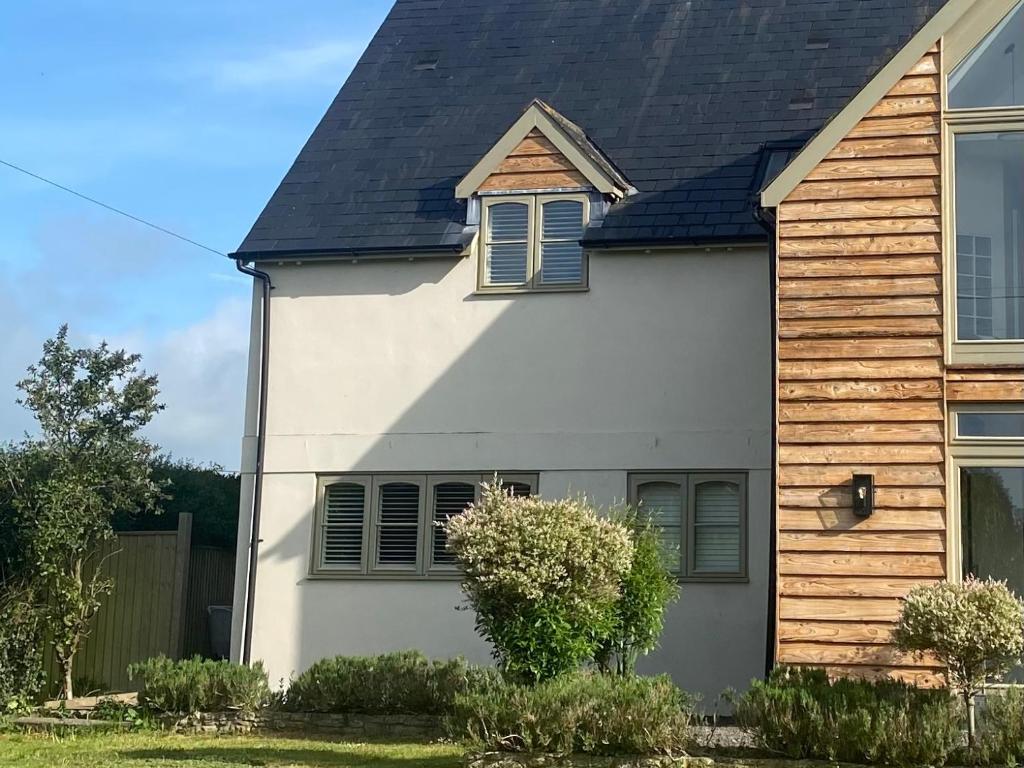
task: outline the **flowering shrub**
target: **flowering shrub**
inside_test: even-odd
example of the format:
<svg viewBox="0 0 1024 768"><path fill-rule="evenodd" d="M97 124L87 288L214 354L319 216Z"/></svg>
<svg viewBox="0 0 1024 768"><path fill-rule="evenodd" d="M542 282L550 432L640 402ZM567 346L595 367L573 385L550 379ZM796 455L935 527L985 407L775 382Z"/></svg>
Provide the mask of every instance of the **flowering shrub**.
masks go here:
<svg viewBox="0 0 1024 768"><path fill-rule="evenodd" d="M962 695L969 713L969 731L974 737L973 698L988 680L997 680L1018 662L1024 650L1024 605L1008 588L1004 581L968 579L961 583L944 582L914 588L905 599L893 639L899 649L921 655L931 652L944 666L947 683Z"/></svg>
<svg viewBox="0 0 1024 768"><path fill-rule="evenodd" d="M583 498L553 501L510 495L497 482L484 486L481 500L462 514L451 518L446 527L448 546L464 570L463 590L476 614L477 631L492 644L498 664L510 678L532 683L572 670L593 657L602 639L608 636L615 622L615 606L622 580L630 568L634 549L627 529L622 524L600 518Z"/></svg>

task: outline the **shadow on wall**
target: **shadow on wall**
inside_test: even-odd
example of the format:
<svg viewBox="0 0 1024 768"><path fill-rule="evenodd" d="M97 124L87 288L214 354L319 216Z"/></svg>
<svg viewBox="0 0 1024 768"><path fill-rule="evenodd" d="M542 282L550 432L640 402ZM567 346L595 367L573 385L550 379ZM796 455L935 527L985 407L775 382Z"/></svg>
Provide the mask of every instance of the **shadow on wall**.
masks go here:
<svg viewBox="0 0 1024 768"><path fill-rule="evenodd" d="M562 472L604 479L613 473L624 497L626 470L692 469L751 470L751 584L687 586L666 638L665 662L694 668L698 690L707 684L706 671L726 652L742 658L728 664L726 684L741 686L763 670L767 591L768 469L770 462L770 343L768 263L761 250L603 255L591 257L589 293L477 296L474 258L274 267L274 322L268 420L269 439L254 654L267 660L273 679L300 670L324 655L417 647L429 655L488 659L487 647L474 635L472 613L455 611L461 597L456 581L312 580L308 575L313 526L316 472Z"/></svg>

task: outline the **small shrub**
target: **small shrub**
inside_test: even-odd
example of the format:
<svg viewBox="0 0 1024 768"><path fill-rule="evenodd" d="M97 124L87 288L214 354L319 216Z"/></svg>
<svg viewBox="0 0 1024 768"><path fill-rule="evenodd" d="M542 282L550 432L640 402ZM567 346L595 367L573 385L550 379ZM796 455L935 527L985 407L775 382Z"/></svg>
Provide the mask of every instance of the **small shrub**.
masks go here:
<svg viewBox="0 0 1024 768"><path fill-rule="evenodd" d="M735 717L742 728L752 734L760 747L792 759L813 759L874 764L915 765L942 765L962 743L962 716L956 701L946 689L919 689L897 681L829 680L825 672L817 669L779 668L765 681L754 681L748 692L735 701Z"/></svg>
<svg viewBox="0 0 1024 768"><path fill-rule="evenodd" d="M665 612L669 604L679 597L678 581L667 565L665 548L657 530L633 509L627 507L612 514L628 528L633 544L634 552L630 569L625 575L620 586L620 596L615 605L613 626L609 636L600 642L596 657L597 664L605 671L625 675L634 675L638 658L656 649L663 628Z"/></svg>
<svg viewBox="0 0 1024 768"><path fill-rule="evenodd" d="M250 666L198 658L176 661L160 656L128 667L130 679L140 681L139 702L144 708L154 712L190 715L202 712L237 710L248 713L255 713L268 703L270 695L267 677L260 661Z"/></svg>
<svg viewBox="0 0 1024 768"><path fill-rule="evenodd" d="M567 754L632 755L672 754L682 751L688 742L692 703L666 676L651 678L618 677L577 672L532 686L509 683L494 685L457 696L455 711L448 721L450 736L463 738L479 749Z"/></svg>
<svg viewBox="0 0 1024 768"><path fill-rule="evenodd" d="M998 680L1019 661L1024 650L1024 604L1010 591L1005 582L969 578L961 583L942 582L913 589L905 599L893 638L898 648L920 655L931 653L944 665L947 683L961 695L969 714L968 725L972 743L974 739L974 697L989 680Z"/></svg>
<svg viewBox="0 0 1024 768"><path fill-rule="evenodd" d="M11 590L0 593L0 713L6 710L14 712L23 710L39 697L45 681L42 652L44 646L41 628L41 615L30 590Z"/></svg>
<svg viewBox="0 0 1024 768"><path fill-rule="evenodd" d="M150 725L150 720L144 709L113 697L106 697L100 699L89 715L89 719L112 722L122 722L127 723L136 728Z"/></svg>
<svg viewBox="0 0 1024 768"><path fill-rule="evenodd" d="M992 765L1019 765L1024 759L1024 689L1013 686L999 691L988 692L984 699L984 705L981 709L974 760L979 764Z"/></svg>
<svg viewBox="0 0 1024 768"><path fill-rule="evenodd" d="M497 677L497 670L471 666L460 658L441 661L430 661L418 651L407 651L371 657L356 657L340 656L318 661L291 682L282 706L291 711L339 713L444 715L452 710L456 695L486 684L489 679Z"/></svg>
<svg viewBox="0 0 1024 768"><path fill-rule="evenodd" d="M464 570L463 590L476 614L477 631L491 643L496 660L509 677L525 682L545 680L576 668L593 657L601 641L612 632L620 584L629 569L634 550L627 529L619 523L601 518L583 498L553 501L532 497L515 497L495 483L484 487L481 501L447 523L448 546Z"/></svg>

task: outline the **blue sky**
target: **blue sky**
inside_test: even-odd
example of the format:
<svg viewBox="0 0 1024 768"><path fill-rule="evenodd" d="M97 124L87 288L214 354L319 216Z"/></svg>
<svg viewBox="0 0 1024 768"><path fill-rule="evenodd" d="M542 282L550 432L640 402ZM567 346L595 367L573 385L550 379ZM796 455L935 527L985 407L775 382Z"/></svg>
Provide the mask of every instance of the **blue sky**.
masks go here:
<svg viewBox="0 0 1024 768"><path fill-rule="evenodd" d="M176 0L165 4L128 0L34 0L29 3L7 3L0 31L0 157L227 253L236 248L390 8L390 0ZM13 439L32 428L31 417L16 403L15 383L62 321L69 323L75 340L91 344L101 339L143 354L145 367L159 375L166 409L152 424L149 435L171 453L238 469L250 287L228 260L176 241L0 166L0 285L6 298L0 305L0 440Z"/></svg>

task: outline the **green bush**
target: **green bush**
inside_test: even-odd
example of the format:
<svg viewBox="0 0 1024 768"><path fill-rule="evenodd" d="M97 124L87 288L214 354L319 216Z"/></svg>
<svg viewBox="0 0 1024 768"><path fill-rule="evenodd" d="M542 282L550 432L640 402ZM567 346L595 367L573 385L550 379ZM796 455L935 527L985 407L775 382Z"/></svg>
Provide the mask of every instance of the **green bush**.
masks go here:
<svg viewBox="0 0 1024 768"><path fill-rule="evenodd" d="M691 702L667 677L639 678L577 673L563 676L531 686L499 683L457 696L454 713L447 720L451 737L468 740L473 747L486 750L542 752L561 754L580 753L607 755L642 755L679 753L689 741Z"/></svg>
<svg viewBox="0 0 1024 768"><path fill-rule="evenodd" d="M25 709L38 698L44 684L44 677L42 651L44 645L41 628L41 614L39 608L35 605L30 590L8 590L0 593L0 714L8 710L13 712Z"/></svg>
<svg viewBox="0 0 1024 768"><path fill-rule="evenodd" d="M153 712L183 714L237 710L248 713L255 713L269 702L270 694L267 675L259 661L250 667L223 661L208 660L197 657L191 659L176 661L160 656L129 666L129 677L140 682L139 703L146 709Z"/></svg>
<svg viewBox="0 0 1024 768"><path fill-rule="evenodd" d="M481 501L448 521L446 527L448 547L464 570L463 590L476 613L476 630L491 643L497 663L510 678L525 682L539 682L575 669L593 658L600 644L613 630L621 581L629 571L634 549L627 529L619 523L600 518L584 498L551 501L533 497L514 497L497 482L484 487Z"/></svg>
<svg viewBox="0 0 1024 768"><path fill-rule="evenodd" d="M669 554L657 530L633 509L627 507L613 512L613 518L618 520L629 529L634 548L631 567L622 580L620 587L620 596L615 606L612 630L600 643L594 658L603 671L624 675L634 675L638 658L656 649L662 631L666 607L677 598L679 593L678 581L667 564Z"/></svg>
<svg viewBox="0 0 1024 768"><path fill-rule="evenodd" d="M767 681L755 681L748 692L735 701L735 714L738 724L754 736L759 745L769 751L796 759L814 759L875 764L914 765L942 765L962 743L963 712L947 689L919 689L897 681L829 680L825 672L817 669L778 668Z"/></svg>
<svg viewBox="0 0 1024 768"><path fill-rule="evenodd" d="M980 708L980 714L976 748L975 761L981 764L1002 765L1019 765L1024 759L1024 689L1015 686L987 693L984 699L984 706Z"/></svg>
<svg viewBox="0 0 1024 768"><path fill-rule="evenodd" d="M339 713L444 715L452 710L456 695L482 686L498 676L496 670L468 665L462 658L433 662L415 650L370 657L356 657L340 656L319 661L291 682L283 702L284 708L294 711Z"/></svg>

